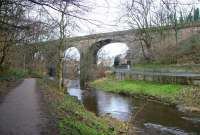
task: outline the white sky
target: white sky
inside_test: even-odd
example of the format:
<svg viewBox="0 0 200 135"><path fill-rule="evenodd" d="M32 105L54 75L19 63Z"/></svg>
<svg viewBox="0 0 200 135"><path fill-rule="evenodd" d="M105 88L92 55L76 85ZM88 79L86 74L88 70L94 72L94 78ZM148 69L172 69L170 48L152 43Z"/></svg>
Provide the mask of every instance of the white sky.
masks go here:
<svg viewBox="0 0 200 135"><path fill-rule="evenodd" d="M80 25L81 29L80 32L75 34L76 35L85 35L97 33L102 33L116 31L128 29L128 25L124 23L119 23L119 17L122 16L122 11L120 6L121 0L92 0L95 5L95 9L94 7L88 14L83 17L88 18L89 18L93 20L97 20L101 25L102 26L97 26L86 23L82 21L81 21L82 23Z"/></svg>
<svg viewBox="0 0 200 135"><path fill-rule="evenodd" d="M80 60L80 54L77 48L73 47L71 47L66 50L65 51L65 58L69 58L75 60Z"/></svg>
<svg viewBox="0 0 200 135"><path fill-rule="evenodd" d="M95 20L101 25L97 26L93 25L82 20L77 20L78 25L79 23L80 30L78 31L74 31L72 32L72 36L80 36L92 34L97 33L102 33L116 31L122 30L129 29L128 24L125 23L127 22L120 21L119 23L119 18L121 18L124 14L125 10L123 6L124 3L130 2L130 0L84 0L87 6L88 4L90 8L91 6L91 10L87 13L85 15L81 15L82 18ZM53 19L59 18L58 12L57 12L54 10L46 7L47 10L51 15ZM179 2L183 4L194 3L200 3L200 0L178 0ZM184 5L186 6L181 5L184 7L184 11L190 11L190 10L192 6ZM30 15L31 16L38 16L37 11L33 11ZM43 14L41 13L42 18L39 19L45 19L45 14ZM159 0L155 0L155 3L158 3L159 6ZM199 7L200 4L196 4L195 7Z"/></svg>
<svg viewBox="0 0 200 135"><path fill-rule="evenodd" d="M99 51L98 55L105 54L106 56L104 57L114 57L120 54L122 54L127 53L125 52L129 49L126 44L122 43L110 43L112 44L108 44L101 48ZM113 47L115 50L116 51L113 51Z"/></svg>
<svg viewBox="0 0 200 135"><path fill-rule="evenodd" d="M98 22L99 26L92 25L92 24L82 20L77 20L76 22L79 26L80 27L79 31L74 31L71 33L73 37L74 36L81 36L88 35L96 33L103 33L115 31L125 30L130 28L126 22L120 21L118 20L124 15L125 11L125 10L123 6L124 3L130 2L130 0L84 0L87 6L91 7L91 8L88 13L85 14L80 16L86 19L97 20L93 22ZM53 18L59 18L60 15L55 11L49 8L47 8L47 9ZM200 3L199 0L177 0L181 3L184 4L191 3ZM184 11L190 11L190 10L192 6L184 5L186 6L181 5L184 7ZM155 0L155 3L160 3L160 0ZM196 4L195 7L199 7L199 4L198 5ZM43 15L41 15L45 17L42 18L45 18L46 17Z"/></svg>
<svg viewBox="0 0 200 135"><path fill-rule="evenodd" d="M89 24L82 21L79 22L81 22L80 25L81 28L79 32L75 32L74 35L75 36L79 36L92 34L97 33L102 33L130 29L130 27L125 22L121 21L119 23L119 18L123 16L125 11L124 7L122 5L128 1L131 1L129 0L87 0L85 1L90 1L93 3L93 7L94 7L88 14L84 16L84 18L88 18L102 22L100 27ZM199 0L177 0L181 3L184 4L193 3L200 3ZM184 11L190 11L192 7L192 6L185 5L181 5L184 9ZM158 3L159 6L159 0L155 0L155 3ZM199 4L198 5L196 4L195 7L199 7Z"/></svg>
<svg viewBox="0 0 200 135"><path fill-rule="evenodd" d="M126 44L122 43L110 43L112 44L108 44L101 48L98 53L97 56L98 54L98 61L97 63L100 63L101 61L101 60L99 57L100 56L104 55L103 56L102 62L103 61L107 59L111 59L112 61L111 65L110 65L111 67L114 62L114 59L117 55L122 54L126 54L127 50L129 49Z"/></svg>

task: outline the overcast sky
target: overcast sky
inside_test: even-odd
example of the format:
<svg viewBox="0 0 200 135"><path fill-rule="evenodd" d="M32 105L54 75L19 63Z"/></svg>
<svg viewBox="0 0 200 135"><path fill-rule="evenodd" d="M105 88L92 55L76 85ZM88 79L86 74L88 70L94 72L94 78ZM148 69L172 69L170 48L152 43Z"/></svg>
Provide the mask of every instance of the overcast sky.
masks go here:
<svg viewBox="0 0 200 135"><path fill-rule="evenodd" d="M101 26L97 26L86 23L83 21L82 20L82 25L80 25L81 29L79 33L76 34L79 35L85 35L97 33L101 33L115 31L123 30L128 29L128 28L127 24L123 23L119 23L119 19L121 15L122 16L123 13L120 6L121 0L92 0L95 6L88 14L83 17L89 18L93 20L98 20L96 21L100 22Z"/></svg>
<svg viewBox="0 0 200 135"><path fill-rule="evenodd" d="M127 23L123 21L119 21L119 17L120 18L125 14L125 10L123 5L129 1L129 2L132 0L84 0L86 4L89 7L91 7L90 11L84 15L82 15L80 16L86 19L97 20L92 22L99 24L99 26L93 25L92 24L87 22L88 21L81 20L77 20L77 22L80 28L79 31L74 31L72 32L72 36L82 36L97 33L103 33L115 31L125 30L130 28ZM178 0L180 4L181 3L183 4L194 3L199 3L199 0ZM53 18L57 18L61 16L56 13L57 12L51 9L48 9ZM192 6L184 5L186 6L181 5L184 7L184 11L190 11ZM161 0L155 0L155 5L157 5L158 6ZM194 5L197 7L199 7L199 5Z"/></svg>
<svg viewBox="0 0 200 135"><path fill-rule="evenodd" d="M88 18L95 20L99 20L97 21L102 22L100 27L83 22L85 21L80 21L82 22L80 25L81 28L79 32L75 32L74 35L75 36L79 36L97 33L102 33L116 31L130 29L130 27L125 22L121 21L119 21L119 18L123 16L125 12L124 10L125 10L122 5L127 1L131 1L129 0L88 0L91 1L93 4L93 8L88 14L83 17ZM193 3L199 3L199 2L199 0L177 0L184 5L181 6L185 8L183 9L186 10L190 11L192 7L192 6L185 5L183 4ZM158 6L160 0L156 0L155 3L158 3ZM196 4L195 7L199 7L199 4L198 5Z"/></svg>

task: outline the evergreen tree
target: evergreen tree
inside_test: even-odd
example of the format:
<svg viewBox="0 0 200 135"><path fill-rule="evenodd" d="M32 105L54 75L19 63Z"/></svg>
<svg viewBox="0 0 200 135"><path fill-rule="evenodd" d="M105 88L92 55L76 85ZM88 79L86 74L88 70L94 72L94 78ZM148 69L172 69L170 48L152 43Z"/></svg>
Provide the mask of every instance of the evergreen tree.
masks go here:
<svg viewBox="0 0 200 135"><path fill-rule="evenodd" d="M196 8L194 11L194 21L198 21L200 19L199 14L199 8Z"/></svg>
<svg viewBox="0 0 200 135"><path fill-rule="evenodd" d="M179 21L182 25L184 22L182 11L180 11L180 16Z"/></svg>
<svg viewBox="0 0 200 135"><path fill-rule="evenodd" d="M187 17L187 22L189 23L193 21L193 17L191 11Z"/></svg>

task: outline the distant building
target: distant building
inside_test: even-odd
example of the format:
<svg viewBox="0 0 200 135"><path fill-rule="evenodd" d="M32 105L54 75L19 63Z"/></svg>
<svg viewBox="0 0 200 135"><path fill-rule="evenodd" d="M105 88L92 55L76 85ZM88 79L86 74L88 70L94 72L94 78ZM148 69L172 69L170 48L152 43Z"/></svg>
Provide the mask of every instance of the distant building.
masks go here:
<svg viewBox="0 0 200 135"><path fill-rule="evenodd" d="M129 49L126 54L121 54L116 56L114 60L114 67L117 68L130 68L131 62L129 57L130 53Z"/></svg>

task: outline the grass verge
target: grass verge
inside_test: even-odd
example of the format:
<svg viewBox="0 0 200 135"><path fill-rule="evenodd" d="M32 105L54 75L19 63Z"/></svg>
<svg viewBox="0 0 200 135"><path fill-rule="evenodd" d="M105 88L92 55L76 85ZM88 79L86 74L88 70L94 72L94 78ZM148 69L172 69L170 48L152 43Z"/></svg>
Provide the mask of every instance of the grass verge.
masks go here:
<svg viewBox="0 0 200 135"><path fill-rule="evenodd" d="M149 82L134 80L117 80L105 78L103 79L97 80L90 83L92 87L106 91L110 92L127 94L130 95L138 94L141 95L152 96L162 99L174 101L174 95L178 94L182 87L181 85L169 84L162 84Z"/></svg>
<svg viewBox="0 0 200 135"><path fill-rule="evenodd" d="M200 88L198 87L193 86L189 86L174 84L162 84L150 82L134 80L117 80L109 78L106 78L102 79L96 80L90 83L90 86L95 88L98 89L110 92L127 94L128 95L144 96L148 98L152 98L160 101L165 102L172 104L183 104L187 106L192 106L200 108Z"/></svg>
<svg viewBox="0 0 200 135"><path fill-rule="evenodd" d="M38 79L38 83L40 87L45 103L50 107L48 107L52 116L57 118L56 122L57 128L59 132L60 135L114 135L119 134L120 131L126 127L124 122L113 120L109 119L111 118L98 117L94 114L86 110L84 107L77 99L66 94L65 95L63 91L59 91L54 82L46 79L46 80L42 79Z"/></svg>

